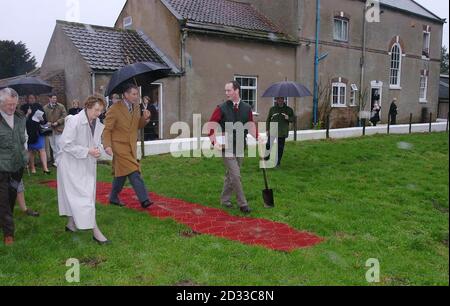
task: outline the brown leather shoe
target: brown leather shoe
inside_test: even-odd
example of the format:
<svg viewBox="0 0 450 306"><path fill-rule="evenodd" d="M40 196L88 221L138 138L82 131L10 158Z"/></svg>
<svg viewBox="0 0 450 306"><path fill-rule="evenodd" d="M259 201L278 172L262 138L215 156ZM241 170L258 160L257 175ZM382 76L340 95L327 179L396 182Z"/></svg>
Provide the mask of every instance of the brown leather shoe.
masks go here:
<svg viewBox="0 0 450 306"><path fill-rule="evenodd" d="M5 237L4 238L4 242L5 246L9 246L13 244L14 244L14 238L11 236L7 236Z"/></svg>

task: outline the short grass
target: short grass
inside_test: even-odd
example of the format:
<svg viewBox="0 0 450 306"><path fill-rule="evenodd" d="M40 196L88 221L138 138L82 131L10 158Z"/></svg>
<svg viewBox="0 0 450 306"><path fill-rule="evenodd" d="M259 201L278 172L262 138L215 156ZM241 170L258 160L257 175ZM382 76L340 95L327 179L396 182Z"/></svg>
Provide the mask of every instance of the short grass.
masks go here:
<svg viewBox="0 0 450 306"><path fill-rule="evenodd" d="M449 220L448 209L449 169L448 133L398 136L380 136L334 141L317 141L288 144L282 169L269 171L270 184L275 189L276 209L264 210L261 195L263 187L262 175L255 159L247 159L242 174L247 197L254 211L252 216L285 223L297 229L309 231L327 239L317 246L288 253L279 252L205 235L189 237L181 234L188 228L171 220L160 220L141 213L115 207L98 206L98 222L104 232L114 243L102 248L93 242L89 232L70 234L64 232L65 220L58 217L56 191L37 184L48 178L43 176L26 177L26 194L28 205L42 213L41 218L31 219L16 211L17 241L14 246L7 248L0 244L0 285L66 285L66 260L76 257L81 263L81 282L77 285L174 285L183 283L209 285L366 285L367 260L373 258L380 262L380 285L449 285ZM224 169L221 159L191 158L174 158L169 155L146 158L143 166L145 180L150 189L159 194L209 206L219 208L218 198L222 188ZM99 166L99 181L111 182L110 166ZM240 215L237 209L231 214Z"/></svg>

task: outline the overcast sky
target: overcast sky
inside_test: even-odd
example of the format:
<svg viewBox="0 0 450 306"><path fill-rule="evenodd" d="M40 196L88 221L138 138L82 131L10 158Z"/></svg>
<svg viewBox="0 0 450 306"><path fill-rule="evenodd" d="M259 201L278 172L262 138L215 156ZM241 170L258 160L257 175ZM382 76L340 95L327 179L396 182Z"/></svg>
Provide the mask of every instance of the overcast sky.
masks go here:
<svg viewBox="0 0 450 306"><path fill-rule="evenodd" d="M59 19L106 26L113 26L126 0L0 0L0 4L2 8L2 15L0 18L0 40L6 40L23 41L31 51L36 58L39 65L41 64L55 26L55 21ZM415 0L419 3L440 17L448 20L449 12L449 0ZM444 35L444 45L449 46L449 27L446 23ZM77 2L79 5L79 10L77 10Z"/></svg>

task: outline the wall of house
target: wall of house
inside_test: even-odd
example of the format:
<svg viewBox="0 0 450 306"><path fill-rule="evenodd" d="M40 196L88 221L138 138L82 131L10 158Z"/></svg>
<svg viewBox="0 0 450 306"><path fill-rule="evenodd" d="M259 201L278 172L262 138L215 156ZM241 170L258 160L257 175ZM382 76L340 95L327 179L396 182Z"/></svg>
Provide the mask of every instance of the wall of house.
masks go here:
<svg viewBox="0 0 450 306"><path fill-rule="evenodd" d="M120 14L114 27L123 29L123 19L129 16L133 17L133 24L131 28L137 30L141 30L175 63L180 65L181 53L181 38L180 27L178 21L160 0L148 0L144 1L138 0L128 0L123 10Z"/></svg>
<svg viewBox="0 0 450 306"><path fill-rule="evenodd" d="M360 86L360 61L362 53L363 11L364 3L359 1L335 0L332 6L326 5L322 1L321 16L320 54L328 52L328 56L320 65L320 77L323 84L329 79L340 77L348 79L350 84L356 84L363 89L370 89L371 81L383 81L381 120L386 123L388 119L388 111L390 103L394 97L398 98L399 115L397 121L405 123L409 121L409 114L413 112L413 119L416 123L421 121L424 107L429 112L436 113L438 100L439 80L439 66L440 48L442 41L442 25L427 19L382 7L381 23L367 23L367 45L365 83ZM308 48L306 41L315 39L315 1L301 1L300 10L311 13L301 15L301 40L304 41L299 51L300 75L309 77L305 84L313 84L314 68L314 42ZM404 48L401 81L401 89L391 89L389 85L390 65L390 48L392 40L398 35ZM334 17L341 12L350 19L349 28L349 41L344 43L333 40ZM431 25L431 60L422 59L422 39L424 25ZM421 70L429 70L430 74L428 82L427 103L419 103L419 86ZM333 109L335 119L350 111L342 109ZM335 127L346 127L346 122L335 122ZM349 100L350 90L347 86L347 103ZM371 104L367 101L366 105L367 111Z"/></svg>
<svg viewBox="0 0 450 306"><path fill-rule="evenodd" d="M66 100L69 103L75 99L84 100L91 92L92 85L91 87L90 69L85 62L78 51L68 37L64 33L60 26L57 24L54 31L45 56L41 68L41 75L44 79L47 75L51 75L59 71L64 71L65 77L65 86Z"/></svg>
<svg viewBox="0 0 450 306"><path fill-rule="evenodd" d="M186 90L185 101L182 111L182 118L191 121L193 113L201 114L204 122L208 121L215 107L226 100L224 93L225 84L237 75L257 77L258 85L257 95L258 99L257 103L258 121L265 121L269 110L273 103L271 98L262 98L264 91L272 84L286 79L293 80L295 76L295 47L257 42L238 40L220 37L191 34L187 39L186 70Z"/></svg>

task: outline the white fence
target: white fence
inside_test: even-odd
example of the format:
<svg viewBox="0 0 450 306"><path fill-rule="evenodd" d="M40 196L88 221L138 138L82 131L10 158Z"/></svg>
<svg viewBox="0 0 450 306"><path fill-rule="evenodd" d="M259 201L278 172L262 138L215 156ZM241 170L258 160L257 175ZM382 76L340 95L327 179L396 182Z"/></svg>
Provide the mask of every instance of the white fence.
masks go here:
<svg viewBox="0 0 450 306"><path fill-rule="evenodd" d="M176 139L145 142L145 156L168 154L174 152L183 152L198 149L198 138L190 138L188 139ZM362 126L357 128L335 129L330 130L330 138L335 139L354 138L363 136L363 130ZM297 141L319 140L326 139L326 130L305 130L301 131L297 131ZM381 125L376 127L366 127L366 135L387 134L387 125ZM390 134L409 134L409 125L396 125L394 126L390 126ZM429 133L429 124L413 124L411 131L413 133ZM445 132L447 127L447 122L438 122L436 123L432 123L432 132ZM201 139L203 148L207 148L211 145L208 137L202 137ZM141 158L141 144L139 141L138 146L138 158ZM249 145L255 145L255 140L249 135ZM291 132L288 141L294 141L294 132Z"/></svg>

